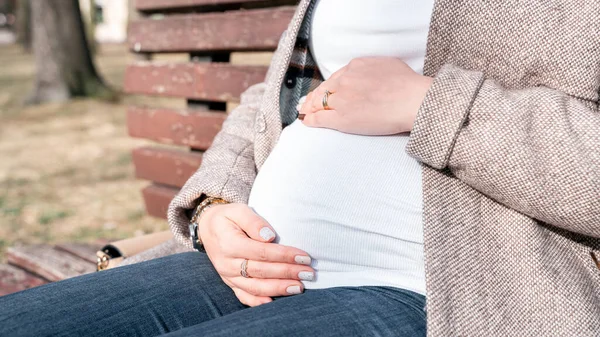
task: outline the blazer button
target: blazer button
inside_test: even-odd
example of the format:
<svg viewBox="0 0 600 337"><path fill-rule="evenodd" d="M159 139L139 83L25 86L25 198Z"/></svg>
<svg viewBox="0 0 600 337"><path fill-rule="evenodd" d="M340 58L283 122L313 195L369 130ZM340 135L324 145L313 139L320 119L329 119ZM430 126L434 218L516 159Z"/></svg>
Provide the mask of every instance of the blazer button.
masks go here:
<svg viewBox="0 0 600 337"><path fill-rule="evenodd" d="M295 87L297 82L297 78L295 74L295 72L288 71L286 74L284 81L284 85L289 89L291 89Z"/></svg>
<svg viewBox="0 0 600 337"><path fill-rule="evenodd" d="M261 133L265 132L266 128L266 122L264 116L262 112L258 112L258 115L255 122L255 131L259 133Z"/></svg>

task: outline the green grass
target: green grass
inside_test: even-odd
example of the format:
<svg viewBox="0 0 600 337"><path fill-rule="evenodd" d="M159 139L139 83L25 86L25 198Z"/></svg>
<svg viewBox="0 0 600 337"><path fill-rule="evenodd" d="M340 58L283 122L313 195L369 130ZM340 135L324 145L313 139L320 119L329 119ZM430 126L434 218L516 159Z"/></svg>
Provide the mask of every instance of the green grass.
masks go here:
<svg viewBox="0 0 600 337"><path fill-rule="evenodd" d="M47 225L59 220L66 218L72 214L72 212L64 210L48 210L50 211L46 211L39 216L38 222L42 225Z"/></svg>

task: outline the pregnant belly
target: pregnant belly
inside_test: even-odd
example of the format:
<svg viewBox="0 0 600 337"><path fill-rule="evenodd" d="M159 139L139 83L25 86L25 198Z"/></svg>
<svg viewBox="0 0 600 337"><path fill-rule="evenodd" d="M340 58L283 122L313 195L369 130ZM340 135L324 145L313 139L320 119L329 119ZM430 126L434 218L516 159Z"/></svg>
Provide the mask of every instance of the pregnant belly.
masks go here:
<svg viewBox="0 0 600 337"><path fill-rule="evenodd" d="M398 273L415 278L420 278L422 263L422 214L421 169L418 163L406 154L404 150L408 137L403 135L383 136L367 136L351 135L328 129L308 128L298 120L283 130L277 144L258 174L250 194L249 205L272 225L278 236L275 242L305 250L313 259L313 266L317 271L317 283L305 283L307 288L329 287L332 279L351 279L358 283L381 284L378 280L365 280L366 275L380 275L372 271L394 274L383 277L388 279Z"/></svg>

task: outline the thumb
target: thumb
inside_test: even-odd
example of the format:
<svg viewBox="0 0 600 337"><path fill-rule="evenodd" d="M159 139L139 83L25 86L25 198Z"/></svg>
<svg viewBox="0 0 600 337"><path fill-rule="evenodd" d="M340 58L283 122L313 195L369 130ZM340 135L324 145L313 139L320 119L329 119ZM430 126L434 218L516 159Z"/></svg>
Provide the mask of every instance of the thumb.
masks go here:
<svg viewBox="0 0 600 337"><path fill-rule="evenodd" d="M228 214L228 217L241 229L245 232L248 237L257 241L264 242L270 242L274 240L276 236L275 231L265 219L259 215L250 207L244 205L236 209L232 214Z"/></svg>

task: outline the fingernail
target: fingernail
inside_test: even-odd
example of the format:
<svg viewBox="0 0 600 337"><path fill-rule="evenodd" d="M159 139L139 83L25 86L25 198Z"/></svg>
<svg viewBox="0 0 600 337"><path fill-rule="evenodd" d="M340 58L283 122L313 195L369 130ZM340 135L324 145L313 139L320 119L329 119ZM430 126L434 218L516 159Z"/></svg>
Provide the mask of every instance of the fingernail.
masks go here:
<svg viewBox="0 0 600 337"><path fill-rule="evenodd" d="M304 120L305 114L299 114L298 117L298 119L303 120Z"/></svg>
<svg viewBox="0 0 600 337"><path fill-rule="evenodd" d="M300 112L302 107L302 104L298 104L296 107L297 111Z"/></svg>
<svg viewBox="0 0 600 337"><path fill-rule="evenodd" d="M311 263L311 258L308 256L304 256L299 255L295 256L295 262L299 264L308 265L312 264Z"/></svg>
<svg viewBox="0 0 600 337"><path fill-rule="evenodd" d="M313 281L314 279L314 272L302 271L298 273L298 277L302 280L307 281Z"/></svg>
<svg viewBox="0 0 600 337"><path fill-rule="evenodd" d="M259 231L259 235L265 240L269 240L275 237L275 233L268 227L264 227Z"/></svg>
<svg viewBox="0 0 600 337"><path fill-rule="evenodd" d="M300 294L302 291L300 286L296 285L297 286L293 286L287 287L287 289L286 290L288 294Z"/></svg>
<svg viewBox="0 0 600 337"><path fill-rule="evenodd" d="M307 97L305 96L304 96L299 99L299 104L301 105L306 101Z"/></svg>

